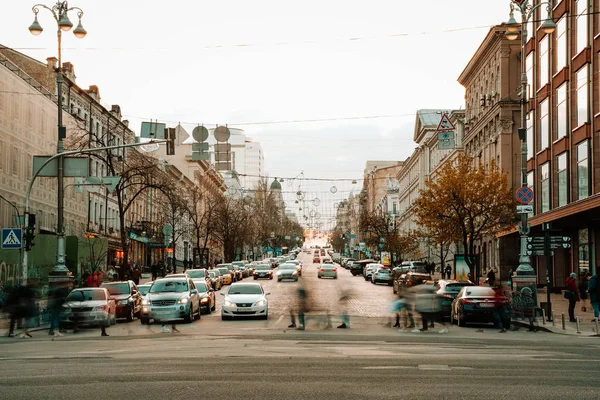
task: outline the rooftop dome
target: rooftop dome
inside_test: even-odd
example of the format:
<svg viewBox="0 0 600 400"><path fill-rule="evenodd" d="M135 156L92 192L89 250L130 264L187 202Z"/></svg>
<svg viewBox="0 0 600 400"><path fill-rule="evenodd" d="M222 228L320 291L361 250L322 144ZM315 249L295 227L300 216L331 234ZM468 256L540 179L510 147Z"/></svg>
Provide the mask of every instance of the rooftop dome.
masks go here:
<svg viewBox="0 0 600 400"><path fill-rule="evenodd" d="M276 179L271 183L270 188L270 190L280 190L282 189L281 185L277 179Z"/></svg>

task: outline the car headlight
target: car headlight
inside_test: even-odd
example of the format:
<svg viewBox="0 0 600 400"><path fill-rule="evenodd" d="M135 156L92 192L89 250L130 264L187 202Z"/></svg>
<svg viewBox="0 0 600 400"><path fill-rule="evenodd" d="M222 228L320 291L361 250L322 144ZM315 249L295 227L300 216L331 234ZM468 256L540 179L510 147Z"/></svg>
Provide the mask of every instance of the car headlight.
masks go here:
<svg viewBox="0 0 600 400"><path fill-rule="evenodd" d="M235 302L234 304L231 300L228 299L225 299L224 304L226 306L231 307L235 306Z"/></svg>
<svg viewBox="0 0 600 400"><path fill-rule="evenodd" d="M265 300L261 300L259 301L254 305L259 307L261 306L263 306L267 303L266 302Z"/></svg>
<svg viewBox="0 0 600 400"><path fill-rule="evenodd" d="M129 302L129 300L125 299L127 300L119 300L118 303L120 305L127 305Z"/></svg>
<svg viewBox="0 0 600 400"><path fill-rule="evenodd" d="M202 303L210 302L208 301L210 300L209 297L203 297L201 300Z"/></svg>
<svg viewBox="0 0 600 400"><path fill-rule="evenodd" d="M143 299L142 300L142 305L148 305L150 304L150 300L149 300L145 298Z"/></svg>
<svg viewBox="0 0 600 400"><path fill-rule="evenodd" d="M102 306L98 306L94 307L92 311L106 311L108 310L108 306L106 305L100 305Z"/></svg>
<svg viewBox="0 0 600 400"><path fill-rule="evenodd" d="M276 275L281 275L281 272L279 271L277 271Z"/></svg>
<svg viewBox="0 0 600 400"><path fill-rule="evenodd" d="M184 304L188 303L189 299L186 297L182 297L184 298L180 298L177 303L180 304Z"/></svg>

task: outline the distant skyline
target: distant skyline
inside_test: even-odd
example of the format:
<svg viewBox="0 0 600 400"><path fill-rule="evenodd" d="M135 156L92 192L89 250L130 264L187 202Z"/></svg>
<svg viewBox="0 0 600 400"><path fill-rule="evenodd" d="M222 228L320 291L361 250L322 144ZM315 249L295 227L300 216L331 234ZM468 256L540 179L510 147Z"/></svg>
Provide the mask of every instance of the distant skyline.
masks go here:
<svg viewBox="0 0 600 400"><path fill-rule="evenodd" d="M103 104L119 104L131 127L138 132L142 120L157 119L173 126L180 122L189 133L196 124L212 125L223 124L243 129L247 135L261 143L270 184L275 177L291 178L303 174L305 178L344 179L338 182L285 180L282 185L288 208L302 219L294 194L299 187L312 199L319 197L320 207L310 206L324 218L334 216L333 205L360 188L366 160L405 160L414 150L413 133L416 110L424 108L464 109L464 88L455 81L491 27L508 19L509 0L470 0L414 2L397 1L305 0L301 2L268 0L206 1L106 0L102 1L74 0L68 4L84 9L83 24L89 34L84 39L78 40L69 32L63 35L63 60L73 63L79 86L98 85ZM31 8L37 1L11 1L3 5L3 14L12 16L0 24L0 43L44 62L47 57L57 56L55 23L47 11L41 9L38 19L45 31L35 38L26 30L33 20ZM77 25L77 15L72 11L69 18ZM55 3L40 1L50 7Z"/></svg>

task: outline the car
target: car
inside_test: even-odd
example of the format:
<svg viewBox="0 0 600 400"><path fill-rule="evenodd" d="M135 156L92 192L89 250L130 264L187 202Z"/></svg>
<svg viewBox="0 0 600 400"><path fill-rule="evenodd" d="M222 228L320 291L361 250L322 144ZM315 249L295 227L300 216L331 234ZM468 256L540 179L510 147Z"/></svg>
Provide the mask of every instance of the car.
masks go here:
<svg viewBox="0 0 600 400"><path fill-rule="evenodd" d="M234 283L228 288L227 293L221 291L221 294L224 298L221 309L221 316L222 320L232 319L236 317L257 317L263 319L268 319L268 302L267 297L271 292L265 292L259 283L249 282Z"/></svg>
<svg viewBox="0 0 600 400"><path fill-rule="evenodd" d="M211 286L217 291L221 289L223 285L223 280L220 271L217 269L212 269L208 271L208 272L210 280Z"/></svg>
<svg viewBox="0 0 600 400"><path fill-rule="evenodd" d="M404 289L409 288L420 285L428 281L432 281L432 276L426 273L408 272L408 273L401 275L401 277L395 280L393 284L394 288L394 294L399 293Z"/></svg>
<svg viewBox="0 0 600 400"><path fill-rule="evenodd" d="M200 302L200 310L205 314L209 314L215 310L216 305L216 301L214 291L210 283L202 278L197 278L192 280L198 291Z"/></svg>
<svg viewBox="0 0 600 400"><path fill-rule="evenodd" d="M414 272L427 273L427 264L422 261L405 261L400 264L402 265L393 268L394 274L396 276L410 272Z"/></svg>
<svg viewBox="0 0 600 400"><path fill-rule="evenodd" d="M105 288L79 288L70 292L65 301L61 309L60 316L60 323L63 325L74 325L81 326L83 325L107 327L116 323L116 302L110 298L110 292Z"/></svg>
<svg viewBox="0 0 600 400"><path fill-rule="evenodd" d="M207 269L203 268L199 268L195 269L189 269L184 272L192 279L202 278L206 280L210 280Z"/></svg>
<svg viewBox="0 0 600 400"><path fill-rule="evenodd" d="M322 263L325 264L333 264L333 260L331 259L332 258L326 257L322 259Z"/></svg>
<svg viewBox="0 0 600 400"><path fill-rule="evenodd" d="M383 265L381 264L375 263L371 263L366 265L363 271L363 276L366 281L370 281L371 279L371 275L379 268L383 267Z"/></svg>
<svg viewBox="0 0 600 400"><path fill-rule="evenodd" d="M149 292L142 301L142 312L140 316L140 320L142 324L147 324L152 320L159 322L170 322L181 320L190 323L196 318L200 320L201 316L199 293L190 277L165 277L154 282Z"/></svg>
<svg viewBox="0 0 600 400"><path fill-rule="evenodd" d="M231 283L235 282L239 279L237 279L238 275L231 263L222 263L224 264L219 264L215 267L218 268L227 268L229 274L231 278Z"/></svg>
<svg viewBox="0 0 600 400"><path fill-rule="evenodd" d="M148 283L137 285L138 290L142 297L146 295L151 287L153 282L148 282Z"/></svg>
<svg viewBox="0 0 600 400"><path fill-rule="evenodd" d="M447 280L443 279L435 282L435 285L438 289L436 293L442 298L442 308L441 312L443 318L450 318L453 300L454 300L461 289L466 286L474 286L474 282L467 281Z"/></svg>
<svg viewBox="0 0 600 400"><path fill-rule="evenodd" d="M128 281L116 282L105 282L100 285L101 288L105 288L109 291L111 299L115 301L116 305L116 318L125 318L129 321L133 321L134 318L140 314L142 304L142 296L139 292L138 288L133 281L129 280Z"/></svg>
<svg viewBox="0 0 600 400"><path fill-rule="evenodd" d="M278 267L279 263L278 259L276 258L271 258L267 260L270 262L271 268L275 268Z"/></svg>
<svg viewBox="0 0 600 400"><path fill-rule="evenodd" d="M180 278L184 277L185 278L189 278L189 275L186 273L170 273L172 274L168 274L164 277L169 278Z"/></svg>
<svg viewBox="0 0 600 400"><path fill-rule="evenodd" d="M490 287L476 286L465 286L459 292L453 301L451 311L451 322L463 326L470 322L494 322L494 313L501 307L509 308L510 304L510 300L506 297L502 295L498 296L494 289Z"/></svg>
<svg viewBox="0 0 600 400"><path fill-rule="evenodd" d="M239 281L240 280L249 276L248 271L245 266L245 263L242 261L235 261L231 263L238 272Z"/></svg>
<svg viewBox="0 0 600 400"><path fill-rule="evenodd" d="M349 269L349 263L357 260L353 259L354 258L342 258L341 266L344 268Z"/></svg>
<svg viewBox="0 0 600 400"><path fill-rule="evenodd" d="M277 276L277 281L280 282L285 279L290 279L296 281L298 281L299 275L297 270L297 266L294 264L290 264L284 263L279 266L276 274Z"/></svg>
<svg viewBox="0 0 600 400"><path fill-rule="evenodd" d="M297 267L298 272L298 276L302 276L302 263L298 260L291 260L286 263L291 264L295 264Z"/></svg>
<svg viewBox="0 0 600 400"><path fill-rule="evenodd" d="M381 283L385 283L390 286L392 286L393 282L391 274L391 270L387 267L383 266L384 267L377 268L374 272L371 277L371 282L374 284Z"/></svg>
<svg viewBox="0 0 600 400"><path fill-rule="evenodd" d="M253 273L253 276L254 280L261 279L259 278L273 279L273 272L269 265L260 264L262 265L257 265Z"/></svg>
<svg viewBox="0 0 600 400"><path fill-rule="evenodd" d="M376 263L375 260L369 259L364 259L366 260L355 261L354 260L350 266L350 271L354 277L355 276L362 275L364 270L365 266L369 264Z"/></svg>
<svg viewBox="0 0 600 400"><path fill-rule="evenodd" d="M337 279L338 277L337 272L337 268L335 265L331 264L323 264L320 268L317 275L318 278L331 277L329 278Z"/></svg>
<svg viewBox="0 0 600 400"><path fill-rule="evenodd" d="M236 281L240 281L243 280L244 276L243 275L242 266L231 263L232 268L232 272L234 273L236 277Z"/></svg>
<svg viewBox="0 0 600 400"><path fill-rule="evenodd" d="M223 285L228 284L228 285L233 283L233 278L231 273L227 267L221 265L223 265L224 264L219 264L216 269L220 272L223 281Z"/></svg>

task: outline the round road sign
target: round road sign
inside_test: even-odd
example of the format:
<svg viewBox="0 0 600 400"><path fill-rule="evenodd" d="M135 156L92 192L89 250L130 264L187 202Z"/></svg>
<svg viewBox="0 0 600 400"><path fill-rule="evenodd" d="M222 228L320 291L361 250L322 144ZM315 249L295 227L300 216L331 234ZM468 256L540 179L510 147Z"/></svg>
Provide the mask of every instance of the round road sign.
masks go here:
<svg viewBox="0 0 600 400"><path fill-rule="evenodd" d="M203 126L198 126L193 129L192 134L193 138L198 142L203 142L208 138L209 134L208 129Z"/></svg>
<svg viewBox="0 0 600 400"><path fill-rule="evenodd" d="M218 126L214 131L214 135L216 140L219 142L225 142L229 139L230 135L230 130L225 126Z"/></svg>
<svg viewBox="0 0 600 400"><path fill-rule="evenodd" d="M522 204L529 204L532 200L533 202L534 194L533 190L529 187L523 186L516 191L516 200Z"/></svg>

